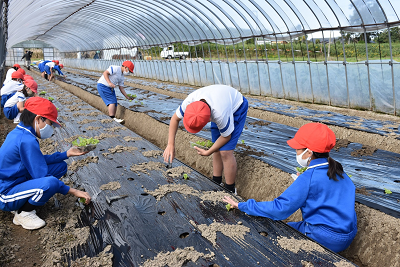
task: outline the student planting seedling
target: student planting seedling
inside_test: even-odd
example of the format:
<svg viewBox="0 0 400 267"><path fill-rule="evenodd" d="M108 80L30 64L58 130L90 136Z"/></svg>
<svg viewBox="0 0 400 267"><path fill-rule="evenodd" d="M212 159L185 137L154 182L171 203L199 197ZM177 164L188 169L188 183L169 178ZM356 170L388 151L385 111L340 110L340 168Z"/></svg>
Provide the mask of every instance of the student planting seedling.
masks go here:
<svg viewBox="0 0 400 267"><path fill-rule="evenodd" d="M109 116L117 122L122 124L124 120L115 118L117 108L117 100L114 87L118 86L122 94L129 100L133 100L134 98L126 93L124 89L124 75L128 75L133 72L134 68L134 64L130 61L124 61L121 66L115 66L113 65L103 72L103 74L97 83L97 88L100 95L104 102L108 108Z"/></svg>
<svg viewBox="0 0 400 267"><path fill-rule="evenodd" d="M219 184L222 182L222 172L224 172L226 184L224 188L236 193L235 182L237 166L233 151L243 130L248 108L248 103L245 97L238 91L230 86L222 85L213 85L201 88L191 93L182 103L177 109L170 122L168 144L163 155L165 162L172 162L175 156L175 138L180 120L183 119L183 123L186 130L191 133L198 133L207 123L211 121L211 132L213 145L207 150L194 146L200 156L208 156L213 155L213 180Z"/></svg>
<svg viewBox="0 0 400 267"><path fill-rule="evenodd" d="M36 215L36 210L39 206L43 206L54 194L59 193L65 194L69 193L77 197L85 198L87 204L92 200L88 193L71 188L59 180L67 171L67 164L64 162L67 158L86 154L73 147L64 152L57 152L51 155L43 155L41 151L37 138L44 139L51 137L53 133L53 127L59 127L57 120L58 114L56 108L49 100L38 97L32 97L26 101L24 110L21 115L20 122L15 129L8 134L6 139L0 149L0 209L4 211L15 211L13 222L15 224L31 230L40 228L44 226L45 222Z"/></svg>
<svg viewBox="0 0 400 267"><path fill-rule="evenodd" d="M78 139L72 142L72 145L76 147L81 151L84 152L88 152L94 150L99 142L99 140L98 139L90 138L88 139L80 137Z"/></svg>
<svg viewBox="0 0 400 267"><path fill-rule="evenodd" d="M357 219L355 209L355 186L343 169L341 164L330 158L329 151L335 146L336 140L335 134L326 125L318 123L308 123L300 128L292 140L287 141L288 145L296 150L296 160L302 167L308 167L306 171L302 174L277 198L272 201L264 202L257 202L253 199L238 203L227 196L223 200L230 205L250 215L266 217L276 220L283 220L287 218L298 209L302 210L303 221L297 222L288 222L289 225L333 251L338 252L345 250L351 243L357 232Z"/></svg>
<svg viewBox="0 0 400 267"><path fill-rule="evenodd" d="M202 141L190 142L190 145L192 148L197 147L207 150L212 147L212 146L214 143L208 140L206 141Z"/></svg>

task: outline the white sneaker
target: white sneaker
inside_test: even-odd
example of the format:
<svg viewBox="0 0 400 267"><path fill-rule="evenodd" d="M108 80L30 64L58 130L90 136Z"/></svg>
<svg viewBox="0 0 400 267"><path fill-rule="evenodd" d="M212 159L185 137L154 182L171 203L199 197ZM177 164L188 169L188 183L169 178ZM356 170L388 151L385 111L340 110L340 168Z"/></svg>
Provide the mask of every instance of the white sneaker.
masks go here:
<svg viewBox="0 0 400 267"><path fill-rule="evenodd" d="M124 123L124 120L123 119L113 118L114 120L115 121L122 124Z"/></svg>
<svg viewBox="0 0 400 267"><path fill-rule="evenodd" d="M18 113L18 114L14 119L14 123L16 123L16 124L20 123L20 117L22 113Z"/></svg>
<svg viewBox="0 0 400 267"><path fill-rule="evenodd" d="M22 211L19 215L16 211L13 221L14 225L20 225L25 229L31 230L38 229L42 227L46 224L44 220L40 219L36 214L36 210L32 210L34 211L28 212Z"/></svg>

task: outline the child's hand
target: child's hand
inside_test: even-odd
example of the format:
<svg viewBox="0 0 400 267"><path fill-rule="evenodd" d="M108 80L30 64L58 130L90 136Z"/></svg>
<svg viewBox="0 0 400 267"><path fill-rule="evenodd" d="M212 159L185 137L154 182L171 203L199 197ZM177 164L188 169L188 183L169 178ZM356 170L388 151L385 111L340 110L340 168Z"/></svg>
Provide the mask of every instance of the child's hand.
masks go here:
<svg viewBox="0 0 400 267"><path fill-rule="evenodd" d="M197 153L202 156L210 156L210 154L209 150L205 150L200 148L196 146L193 147L197 150Z"/></svg>
<svg viewBox="0 0 400 267"><path fill-rule="evenodd" d="M79 198L85 198L85 200L86 200L84 204L88 205L91 201L91 199L90 195L86 192L75 189L74 188L70 188L69 192L67 192Z"/></svg>
<svg viewBox="0 0 400 267"><path fill-rule="evenodd" d="M70 157L83 155L88 153L90 151L82 152L76 147L71 147L67 152L67 157Z"/></svg>
<svg viewBox="0 0 400 267"><path fill-rule="evenodd" d="M238 202L236 202L229 197L227 196L226 195L222 201L227 203L231 205L231 208L238 208Z"/></svg>

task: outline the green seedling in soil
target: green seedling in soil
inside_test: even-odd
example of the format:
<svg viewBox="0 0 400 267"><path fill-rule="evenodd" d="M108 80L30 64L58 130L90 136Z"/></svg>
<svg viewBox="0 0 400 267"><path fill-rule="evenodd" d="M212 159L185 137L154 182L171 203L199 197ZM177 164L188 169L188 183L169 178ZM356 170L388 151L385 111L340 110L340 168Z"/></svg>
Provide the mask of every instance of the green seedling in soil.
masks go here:
<svg viewBox="0 0 400 267"><path fill-rule="evenodd" d="M142 102L139 103L142 105L144 105L144 103Z"/></svg>
<svg viewBox="0 0 400 267"><path fill-rule="evenodd" d="M80 203L85 203L86 201L86 199L82 197L78 199Z"/></svg>
<svg viewBox="0 0 400 267"><path fill-rule="evenodd" d="M214 143L208 140L206 141L196 141L196 142L191 144L192 148L193 147L197 145L208 148L210 148Z"/></svg>
<svg viewBox="0 0 400 267"><path fill-rule="evenodd" d="M46 91L43 91L39 92L39 95L45 95L46 93Z"/></svg>
<svg viewBox="0 0 400 267"><path fill-rule="evenodd" d="M99 141L98 139L90 138L89 139L80 137L78 139L72 142L72 144L73 146L82 147L89 145L95 145L99 143ZM79 140L79 144L78 142Z"/></svg>
<svg viewBox="0 0 400 267"><path fill-rule="evenodd" d="M232 209L231 204L227 204L226 207L227 211L230 211Z"/></svg>
<svg viewBox="0 0 400 267"><path fill-rule="evenodd" d="M58 112L59 110L59 108L55 108L57 109Z"/></svg>
<svg viewBox="0 0 400 267"><path fill-rule="evenodd" d="M53 101L55 99L52 97L48 97L48 100Z"/></svg>
<svg viewBox="0 0 400 267"><path fill-rule="evenodd" d="M187 180L188 180L189 176L188 178L188 174L184 173L183 176L184 179Z"/></svg>
<svg viewBox="0 0 400 267"><path fill-rule="evenodd" d="M353 176L351 175L347 175L351 178Z"/></svg>
<svg viewBox="0 0 400 267"><path fill-rule="evenodd" d="M245 141L243 140L240 141L242 142L240 143L245 144Z"/></svg>
<svg viewBox="0 0 400 267"><path fill-rule="evenodd" d="M296 171L301 174L305 171L306 171L308 167L296 167Z"/></svg>
<svg viewBox="0 0 400 267"><path fill-rule="evenodd" d="M384 188L385 192L385 194L392 194L392 191L388 189Z"/></svg>
<svg viewBox="0 0 400 267"><path fill-rule="evenodd" d="M137 99L136 101L135 99L135 103L138 103Z"/></svg>

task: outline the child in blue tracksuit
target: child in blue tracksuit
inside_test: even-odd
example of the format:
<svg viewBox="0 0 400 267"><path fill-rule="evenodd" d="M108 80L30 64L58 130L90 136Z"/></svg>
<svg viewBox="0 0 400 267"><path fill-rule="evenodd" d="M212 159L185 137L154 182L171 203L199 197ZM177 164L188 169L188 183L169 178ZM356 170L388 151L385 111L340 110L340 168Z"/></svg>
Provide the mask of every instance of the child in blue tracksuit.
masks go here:
<svg viewBox="0 0 400 267"><path fill-rule="evenodd" d="M67 171L67 164L63 161L69 157L86 154L74 147L65 152L57 152L51 155L43 155L40 150L39 143L37 138L45 139L50 137L53 133L53 126L59 126L57 119L57 109L49 100L38 97L32 97L26 101L24 110L20 118L21 122L16 128L7 135L6 139L0 149L0 209L4 211L15 211L14 224L19 225L26 229L37 229L44 226L45 222L37 216L35 211L36 207L44 205L55 193L70 194L78 197L82 197L86 199L86 203L90 203L90 197L88 193L71 188L59 180Z"/></svg>
<svg viewBox="0 0 400 267"><path fill-rule="evenodd" d="M45 61L44 61L38 64L39 72L40 70L42 78L45 78L47 81L48 77L48 76L45 70L45 68L46 64L51 62L53 61L47 60Z"/></svg>
<svg viewBox="0 0 400 267"><path fill-rule="evenodd" d="M344 172L341 164L329 157L329 151L334 147L336 140L334 133L326 125L318 123L309 123L300 128L293 139L288 141L289 146L295 149L297 154L296 158L299 164L304 167L308 166L307 170L298 176L291 186L277 198L272 201L264 202L257 202L253 199L238 203L227 197L223 200L249 215L266 217L276 220L283 220L300 208L303 216L303 221L297 222L288 222L289 225L333 251L338 252L345 250L352 242L357 232L357 221L355 209L355 187L350 178Z"/></svg>

